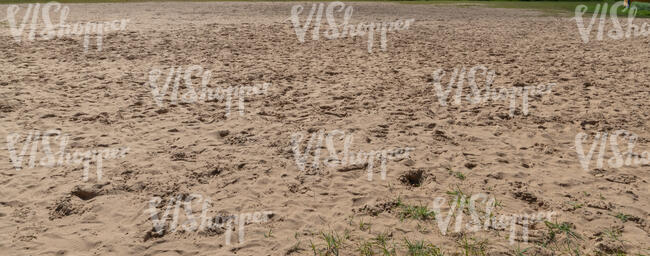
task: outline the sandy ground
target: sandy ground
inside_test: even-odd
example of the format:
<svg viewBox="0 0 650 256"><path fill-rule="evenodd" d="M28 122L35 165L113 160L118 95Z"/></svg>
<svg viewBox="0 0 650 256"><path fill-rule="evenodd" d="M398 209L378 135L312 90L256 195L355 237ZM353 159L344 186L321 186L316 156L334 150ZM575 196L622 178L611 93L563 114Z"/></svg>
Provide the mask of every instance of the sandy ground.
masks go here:
<svg viewBox="0 0 650 256"><path fill-rule="evenodd" d="M450 255L515 255L516 247L529 248L524 255L565 255L569 253L552 245L542 246L552 231L543 223L530 225L528 244L519 235L511 245L508 228L455 232L452 227L444 236L435 220L399 219L403 207L396 203L430 206L436 197L451 198L448 192L461 190L467 196L486 192L498 200L497 214L556 212L551 222L565 223L580 236L569 247L588 255L623 251L631 255L649 255L650 247L648 164L597 168L594 160L587 171L582 168L575 149L575 135L581 132L589 134L586 151L597 132L625 129L639 136L635 152L649 151L650 37L582 42L575 23L568 17L552 17L531 11L431 5L348 3L354 7L352 23L414 18L416 22L407 30L389 33L386 51L366 52L366 37L299 42L289 19L292 3L166 3L70 4L69 23L130 18L126 30L106 35L102 51L84 51L80 37L16 43L10 35L7 23L0 24L0 137L3 141L0 158L0 255L314 255L311 243L325 255L321 232L338 234L342 241L339 255L357 255L364 242L371 242L378 256L377 236L386 233L389 246L399 255L407 255L404 239L428 241ZM272 84L267 94L247 97L243 117L235 109L227 118L223 101L157 106L146 77L150 70L194 65L212 70L212 85ZM557 83L551 94L530 98L530 114L523 115L520 108L509 117L507 101L440 106L432 83L434 70L483 65L496 71L495 87ZM382 180L376 165L372 182L367 180L366 169L326 167L299 169L293 156L291 134L299 132L316 134L320 131L340 130L354 135L353 151L414 147L406 159L388 160L386 180ZM55 129L70 135L69 151L129 147L126 157L103 161L103 177L99 181L91 168L89 181L82 181L82 166L75 165L14 169L5 142L6 136ZM163 198L159 210L172 198L196 193L213 201L206 214L212 216L271 211L267 222L245 224L245 241L239 243L237 230L228 246L224 229L154 233L148 202L155 197ZM201 214L200 202L193 203L194 217ZM566 242L566 234L557 234L559 243ZM463 249L464 241L477 250ZM342 151L343 143L337 139L336 148ZM186 214L181 206L181 222Z"/></svg>

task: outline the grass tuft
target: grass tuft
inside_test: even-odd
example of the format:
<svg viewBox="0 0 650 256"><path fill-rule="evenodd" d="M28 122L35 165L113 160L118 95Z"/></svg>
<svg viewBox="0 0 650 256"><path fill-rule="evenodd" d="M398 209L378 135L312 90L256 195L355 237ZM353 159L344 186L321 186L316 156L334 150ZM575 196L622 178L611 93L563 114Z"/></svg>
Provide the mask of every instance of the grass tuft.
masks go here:
<svg viewBox="0 0 650 256"><path fill-rule="evenodd" d="M469 256L485 256L488 254L486 253L487 247L487 240L479 240L475 238L469 238L469 239L465 236L463 236L463 237L459 243L462 250L462 255Z"/></svg>
<svg viewBox="0 0 650 256"><path fill-rule="evenodd" d="M399 215L400 221L404 221L406 219L411 219L427 221L428 220L435 220L435 212L430 210L425 206L419 205L419 206L403 204L401 201L398 201L398 206L400 209Z"/></svg>
<svg viewBox="0 0 650 256"><path fill-rule="evenodd" d="M631 216L632 218L632 215L622 214L624 213L618 213L615 217L619 219L623 222L624 222L624 223L628 221Z"/></svg>
<svg viewBox="0 0 650 256"><path fill-rule="evenodd" d="M570 255L583 255L578 248L579 248L577 240L582 240L581 236L574 231L571 224L564 222L560 224L547 221L544 221L545 224L549 230L544 239L542 246L548 248L555 250L559 250L564 252Z"/></svg>
<svg viewBox="0 0 650 256"><path fill-rule="evenodd" d="M439 248L429 243L427 243L423 241L410 241L407 239L405 239L405 244L407 251L407 255L412 256L442 256L444 255Z"/></svg>
<svg viewBox="0 0 650 256"><path fill-rule="evenodd" d="M339 256L340 254L339 250L342 248L343 242L343 238L339 236L336 232L324 233L326 232L321 232L321 237L324 241L326 247L321 249L316 246L312 241L310 241L312 250L315 256Z"/></svg>

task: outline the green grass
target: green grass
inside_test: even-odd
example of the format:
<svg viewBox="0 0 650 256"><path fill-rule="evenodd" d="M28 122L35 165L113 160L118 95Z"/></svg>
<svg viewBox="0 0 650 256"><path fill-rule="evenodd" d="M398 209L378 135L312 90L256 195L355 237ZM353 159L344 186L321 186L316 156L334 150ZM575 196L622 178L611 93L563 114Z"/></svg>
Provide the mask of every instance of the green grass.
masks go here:
<svg viewBox="0 0 650 256"><path fill-rule="evenodd" d="M318 248L312 241L311 244L312 251L314 255L335 256L339 256L340 254L339 250L341 249L343 242L343 238L339 236L336 232L332 232L328 233L321 232L321 237L323 241L324 239L325 244L325 248Z"/></svg>
<svg viewBox="0 0 650 256"><path fill-rule="evenodd" d="M598 235L601 237L606 237L616 241L621 241L621 239L622 231L617 229L605 229Z"/></svg>
<svg viewBox="0 0 650 256"><path fill-rule="evenodd" d="M272 230L273 229L269 229L269 232L268 233L264 233L264 237L266 238L270 238L273 237Z"/></svg>
<svg viewBox="0 0 650 256"><path fill-rule="evenodd" d="M333 255L339 255L339 251L341 247L342 239L335 233L331 233L327 234L325 233L321 233L321 234L327 245L326 251L329 255L330 252Z"/></svg>
<svg viewBox="0 0 650 256"><path fill-rule="evenodd" d="M469 239L465 236L463 236L461 240L458 242L460 246L462 251L461 255L468 256L485 256L488 254L486 253L487 247L487 240L481 240L474 238L469 238Z"/></svg>
<svg viewBox="0 0 650 256"><path fill-rule="evenodd" d="M619 219L623 222L627 222L630 217L633 217L630 215L625 214L621 213L618 213L615 217Z"/></svg>
<svg viewBox="0 0 650 256"><path fill-rule="evenodd" d="M578 202L569 201L567 204L571 206L572 206L572 210L576 210L582 208L583 206L584 205Z"/></svg>
<svg viewBox="0 0 650 256"><path fill-rule="evenodd" d="M401 210L399 213L400 221L403 221L405 219L411 219L427 221L428 220L435 220L435 212L429 210L426 206L420 205L419 206L403 204L401 201L398 201L398 206Z"/></svg>
<svg viewBox="0 0 650 256"><path fill-rule="evenodd" d="M375 252L373 250L373 243L368 241L358 244L360 245L359 246L358 250L361 256L374 256L375 254Z"/></svg>
<svg viewBox="0 0 650 256"><path fill-rule="evenodd" d="M610 0L604 1L529 1L467 1L433 0L417 0L413 1L407 0L403 1L399 0L357 0L355 1L378 2L398 2L408 4L450 4L466 6L483 6L493 8L509 8L538 10L551 15L563 15L570 16L574 15L576 6L582 4L587 5L589 9L587 13L592 13L596 5L604 2L608 2L610 7L615 1ZM57 2L66 3L115 3L138 2L161 2L168 1L191 2L228 2L221 0L60 0ZM650 4L640 3L634 3L639 9L637 16L639 18L646 18L650 17ZM33 3L45 3L51 0L0 0L0 4ZM292 2L290 1L282 1L272 0L268 1L252 0L236 0L233 2ZM333 0L326 0L322 1L316 0L306 0L304 1L321 2L335 1ZM620 8L619 11L619 16L626 15Z"/></svg>
<svg viewBox="0 0 650 256"><path fill-rule="evenodd" d="M513 249L513 252L515 256L524 256L527 254L525 254L530 248L530 247L523 249L521 248L519 244L518 244L516 248Z"/></svg>
<svg viewBox="0 0 650 256"><path fill-rule="evenodd" d="M461 180L465 180L466 178L464 174L460 172L455 172L453 175L457 178Z"/></svg>
<svg viewBox="0 0 650 256"><path fill-rule="evenodd" d="M444 255L439 248L435 246L430 243L427 243L423 241L410 241L407 239L405 239L405 244L407 251L407 255L410 256L442 256Z"/></svg>
<svg viewBox="0 0 650 256"><path fill-rule="evenodd" d="M541 245L546 248L550 249L554 251L559 250L565 254L570 255L582 255L578 245L578 240L582 240L581 236L575 232L570 224L565 222L559 224L546 221L544 222L548 229L548 232L545 236L543 243Z"/></svg>
<svg viewBox="0 0 650 256"><path fill-rule="evenodd" d="M650 3L638 2L633 2L632 5L640 10L645 11L650 11Z"/></svg>
<svg viewBox="0 0 650 256"><path fill-rule="evenodd" d="M364 222L362 218L361 221L359 223L359 229L362 231L366 231L367 229L369 232L372 225L371 223L365 222Z"/></svg>
<svg viewBox="0 0 650 256"><path fill-rule="evenodd" d="M390 238L388 233L380 233L374 238L375 242L375 243L379 248L381 252L381 255L388 256L392 256L396 255L396 249L394 245L390 247L388 242Z"/></svg>
<svg viewBox="0 0 650 256"><path fill-rule="evenodd" d="M542 11L547 14L554 15L574 16L576 7L579 5L585 5L589 8L585 15L592 14L597 4L601 4L607 2L609 9L613 3L618 2L609 0L607 1L435 1L420 0L416 1L405 1L401 3L416 4L462 4L465 6L483 6L493 8L525 9ZM639 8L636 18L650 18L650 5L640 4L636 6ZM623 16L627 17L627 12L623 12L622 7L618 9L618 15L620 19Z"/></svg>

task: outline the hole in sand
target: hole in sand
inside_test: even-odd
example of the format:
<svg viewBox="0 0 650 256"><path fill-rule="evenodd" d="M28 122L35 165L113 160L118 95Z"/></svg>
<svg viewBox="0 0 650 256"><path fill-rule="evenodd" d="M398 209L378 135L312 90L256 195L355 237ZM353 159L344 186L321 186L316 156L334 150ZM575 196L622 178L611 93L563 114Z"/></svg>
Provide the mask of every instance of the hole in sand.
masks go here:
<svg viewBox="0 0 650 256"><path fill-rule="evenodd" d="M424 174L424 170L420 169L416 169L418 170L410 170L401 176L400 179L403 183L414 187L418 187L423 183L425 179Z"/></svg>

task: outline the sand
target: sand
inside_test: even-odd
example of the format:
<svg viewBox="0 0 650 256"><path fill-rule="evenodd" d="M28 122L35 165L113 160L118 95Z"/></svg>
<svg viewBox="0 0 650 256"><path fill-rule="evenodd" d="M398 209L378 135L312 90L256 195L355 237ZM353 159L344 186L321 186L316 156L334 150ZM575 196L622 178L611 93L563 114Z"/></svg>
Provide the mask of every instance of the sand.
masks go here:
<svg viewBox="0 0 650 256"><path fill-rule="evenodd" d="M568 252L542 245L550 232L545 223L530 224L528 244L519 236L510 244L508 228L442 233L435 220L400 219L399 199L403 204L431 206L436 197L452 198L447 192L461 190L467 197L484 192L499 201L498 215L555 212L550 222L566 223L580 236L571 247L588 255L617 251L646 255L650 252L648 164L598 168L595 159L585 171L576 153L575 136L582 132L590 135L584 148L588 150L597 132L631 131L639 137L634 152L650 151L649 102L650 37L582 42L575 22L568 16L550 16L540 12L467 6L382 3L346 3L354 7L352 23L416 19L409 29L388 33L385 52L376 44L369 54L365 37L311 40L299 41L289 20L293 3L147 3L117 4L70 4L69 23L129 19L126 30L105 34L102 51L96 51L93 42L85 54L81 36L20 43L13 41L7 24L0 23L0 139L0 252L10 255L313 255L311 241L318 251L326 247L321 233L335 232L343 239L339 255L358 255L360 245L386 233L397 255L407 255L404 239L428 241L450 255L464 252L461 244L467 240L488 255L513 255L517 247L530 248L525 255L564 255ZM236 101L228 117L221 101L157 105L147 81L150 70L197 65L212 71L212 85L235 86L272 83L267 93L246 97L244 115L239 115ZM519 104L511 117L508 101L440 106L432 81L434 71L482 65L496 72L495 88L556 83L549 94L529 98L529 115L524 115ZM90 168L89 181L82 181L82 165L40 166L15 170L4 142L8 135L55 129L70 136L69 151L129 147L124 157L104 161L101 181ZM413 147L407 157L386 162L386 179L382 181L378 162L371 182L364 168L319 167L300 169L295 160L291 135L300 132L306 139L322 130L354 135L351 152ZM269 211L268 220L245 224L245 241L241 242L236 230L229 245L223 229L155 234L148 201L161 197L160 211L173 198L196 194L212 200L207 217ZM201 214L201 203L194 202L194 217ZM343 141L336 139L335 147L342 152ZM324 142L320 159L328 157Z"/></svg>

